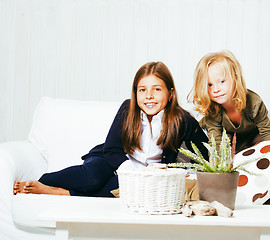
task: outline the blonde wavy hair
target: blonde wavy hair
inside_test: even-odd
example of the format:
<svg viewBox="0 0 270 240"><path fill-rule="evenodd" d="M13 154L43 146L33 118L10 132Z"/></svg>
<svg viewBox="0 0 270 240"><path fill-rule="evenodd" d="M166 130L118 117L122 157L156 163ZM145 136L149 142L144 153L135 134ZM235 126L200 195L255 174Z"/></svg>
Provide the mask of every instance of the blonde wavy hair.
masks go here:
<svg viewBox="0 0 270 240"><path fill-rule="evenodd" d="M195 106L195 110L206 116L211 115L216 116L220 110L221 106L210 99L208 92L208 69L212 64L219 63L221 67L224 72L224 76L230 77L232 79L233 99L235 106L236 110L240 111L246 107L246 97L247 91L245 82L242 75L241 65L239 63L233 53L227 50L217 52L209 53L204 56L197 64L194 76L194 84L190 92L187 97L188 101L193 103Z"/></svg>

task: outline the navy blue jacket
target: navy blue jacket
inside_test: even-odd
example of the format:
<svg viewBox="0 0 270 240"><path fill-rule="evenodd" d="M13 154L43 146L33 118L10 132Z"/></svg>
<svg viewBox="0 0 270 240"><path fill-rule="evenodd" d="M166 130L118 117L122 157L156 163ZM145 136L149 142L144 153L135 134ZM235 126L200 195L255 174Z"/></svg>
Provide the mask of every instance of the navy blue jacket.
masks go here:
<svg viewBox="0 0 270 240"><path fill-rule="evenodd" d="M115 170L126 160L128 159L123 149L121 136L122 128L124 122L127 115L130 102L130 100L125 100L119 109L112 124L108 134L106 138L105 143L98 145L92 149L91 149L89 153L81 157L84 160L92 156L98 156L103 157L107 160L109 165ZM190 115L191 114L184 110L183 122L184 126L178 131L185 131L184 135L179 139L177 144L176 149L180 148L180 147L184 140L186 145L189 150L193 151L190 142L191 141L196 144L196 145L201 152L205 159L208 159L208 151L201 142L208 142L208 138L200 127L196 119ZM176 152L168 148L163 149L162 159L162 163L172 163L176 162L178 152Z"/></svg>

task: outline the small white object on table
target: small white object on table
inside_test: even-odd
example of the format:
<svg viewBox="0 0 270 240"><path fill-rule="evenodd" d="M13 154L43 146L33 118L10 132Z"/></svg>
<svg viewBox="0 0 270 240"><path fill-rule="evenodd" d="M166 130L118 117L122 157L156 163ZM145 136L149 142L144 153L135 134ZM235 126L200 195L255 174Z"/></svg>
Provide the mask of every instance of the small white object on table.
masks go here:
<svg viewBox="0 0 270 240"><path fill-rule="evenodd" d="M270 240L270 205L237 206L234 212L234 216L230 218L226 218L217 216L194 216L187 218L183 214L165 215L147 215L127 213L123 207L119 198L104 198L82 197L79 202L72 201L72 198L66 198L61 206L42 213L38 216L38 220L47 221L56 221L56 239L62 240L67 239L85 238L90 239L161 239L194 239L207 240L211 239L226 240L242 239L249 240Z"/></svg>

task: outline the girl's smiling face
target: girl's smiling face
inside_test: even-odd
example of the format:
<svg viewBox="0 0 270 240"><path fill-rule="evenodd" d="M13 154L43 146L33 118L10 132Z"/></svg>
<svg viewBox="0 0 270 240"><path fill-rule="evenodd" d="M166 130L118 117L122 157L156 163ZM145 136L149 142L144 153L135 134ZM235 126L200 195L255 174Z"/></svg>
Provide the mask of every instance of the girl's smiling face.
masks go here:
<svg viewBox="0 0 270 240"><path fill-rule="evenodd" d="M137 103L141 110L143 111L147 114L149 121L151 121L153 116L155 115L165 108L169 100L171 99L173 90L172 88L169 92L164 81L158 78L153 75L150 75L143 78L138 82L137 89Z"/></svg>
<svg viewBox="0 0 270 240"><path fill-rule="evenodd" d="M221 105L226 108L227 107L233 106L234 103L232 97L233 89L232 85L232 80L230 76L227 76L219 63L214 63L216 64L211 65L208 70L208 93L211 100Z"/></svg>

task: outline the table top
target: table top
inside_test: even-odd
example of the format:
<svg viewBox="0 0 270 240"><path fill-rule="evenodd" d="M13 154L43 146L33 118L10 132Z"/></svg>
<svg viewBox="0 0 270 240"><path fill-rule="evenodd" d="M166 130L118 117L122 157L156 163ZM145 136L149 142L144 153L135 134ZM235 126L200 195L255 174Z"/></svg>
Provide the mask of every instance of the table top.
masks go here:
<svg viewBox="0 0 270 240"><path fill-rule="evenodd" d="M261 227L270 227L270 205L236 206L233 217L229 218L214 216L198 216L186 217L182 214L162 215L146 215L127 212L121 202L121 199L117 198L105 198L81 197L80 199L64 198L63 204L59 208L59 206L42 213L38 216L38 220L59 222L94 223L109 223L132 224L153 224L172 225L176 225L225 226Z"/></svg>

